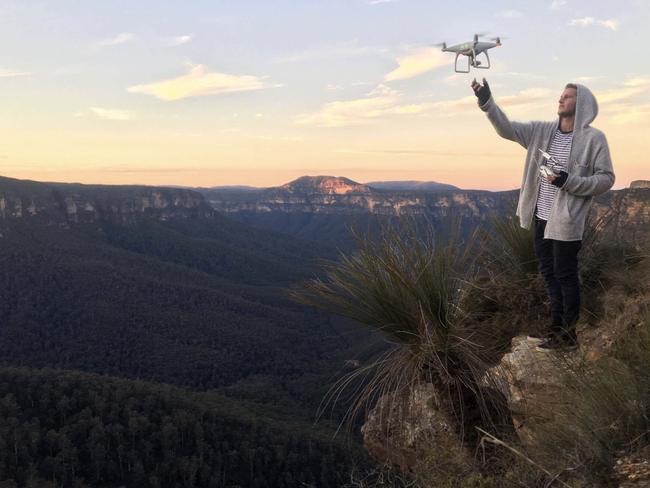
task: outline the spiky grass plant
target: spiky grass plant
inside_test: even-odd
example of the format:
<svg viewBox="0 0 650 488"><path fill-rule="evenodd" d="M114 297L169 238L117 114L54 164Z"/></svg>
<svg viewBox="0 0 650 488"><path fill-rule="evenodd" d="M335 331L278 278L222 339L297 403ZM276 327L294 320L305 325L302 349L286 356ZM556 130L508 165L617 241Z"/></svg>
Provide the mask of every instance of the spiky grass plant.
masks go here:
<svg viewBox="0 0 650 488"><path fill-rule="evenodd" d="M517 217L508 217L494 218L490 219L490 227L482 235L487 254L493 266L505 272L519 274L521 279L528 280L537 273L538 267L534 250L533 231L522 228Z"/></svg>
<svg viewBox="0 0 650 488"><path fill-rule="evenodd" d="M481 273L478 281L480 287L474 295L474 299L482 303L481 307L491 322L485 326L494 331L493 337L501 341L502 348L509 348L511 338L522 332L533 332L542 328L547 314L545 304L546 294L543 281L537 270L538 262L535 255L532 230L523 229L513 211L513 217L496 217L491 219L488 226L481 231L480 235L482 252Z"/></svg>
<svg viewBox="0 0 650 488"><path fill-rule="evenodd" d="M352 405L345 418L349 421L373 405L378 398L388 396L397 398L411 391L420 382L432 383L440 395L440 407L456 420L460 436L464 437L466 419L491 411L477 381L486 369L486 358L492 352L483 339L486 334L476 316L482 311L472 308L474 302L467 300L475 281L477 252L475 236L463 242L454 236L440 243L430 226L419 225L412 219L393 226L384 226L378 240L356 234L357 253L340 256L340 261L324 263L324 278L315 278L293 293L294 299L352 319L384 334L389 346L380 357L341 379L332 389L324 403L336 402L345 391L351 391ZM477 407L481 412L467 412Z"/></svg>

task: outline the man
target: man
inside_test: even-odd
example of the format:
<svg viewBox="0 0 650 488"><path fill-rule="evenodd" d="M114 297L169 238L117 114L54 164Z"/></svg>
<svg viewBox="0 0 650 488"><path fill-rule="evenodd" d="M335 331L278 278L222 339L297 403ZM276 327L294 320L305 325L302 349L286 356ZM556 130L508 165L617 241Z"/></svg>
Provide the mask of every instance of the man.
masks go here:
<svg viewBox="0 0 650 488"><path fill-rule="evenodd" d="M602 132L590 126L598 112L597 102L593 94L583 85L567 84L559 99L558 119L547 122L534 121L525 123L510 121L491 96L489 86L484 77L482 86L475 79L471 85L478 99L478 103L500 136L518 143L527 149L527 153L517 210L521 226L534 232L535 253L539 262L539 268L545 280L551 306L551 323L537 348L541 351L573 350L578 348L576 329L580 306L580 283L578 273L578 257L586 219L593 197L610 189L615 181L607 140ZM547 151L559 164L557 176L542 177L539 170L541 154L539 150Z"/></svg>

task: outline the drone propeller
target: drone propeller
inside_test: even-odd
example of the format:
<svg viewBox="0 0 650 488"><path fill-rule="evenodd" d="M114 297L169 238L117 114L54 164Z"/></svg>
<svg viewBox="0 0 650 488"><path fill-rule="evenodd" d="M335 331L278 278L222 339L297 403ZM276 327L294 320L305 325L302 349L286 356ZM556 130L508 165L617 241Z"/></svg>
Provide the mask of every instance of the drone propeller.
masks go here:
<svg viewBox="0 0 650 488"><path fill-rule="evenodd" d="M478 42L479 37L483 37L489 34L486 32L481 32L479 33L475 33L474 38L474 42Z"/></svg>
<svg viewBox="0 0 650 488"><path fill-rule="evenodd" d="M439 48L446 49L447 45L446 42L441 42L443 43L436 43L431 45L431 46Z"/></svg>

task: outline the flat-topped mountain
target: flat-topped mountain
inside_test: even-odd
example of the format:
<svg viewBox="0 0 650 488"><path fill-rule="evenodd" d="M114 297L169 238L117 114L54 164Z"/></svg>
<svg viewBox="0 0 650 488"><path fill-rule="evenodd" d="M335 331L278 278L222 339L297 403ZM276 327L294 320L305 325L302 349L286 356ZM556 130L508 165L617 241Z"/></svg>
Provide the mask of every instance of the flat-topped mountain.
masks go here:
<svg viewBox="0 0 650 488"><path fill-rule="evenodd" d="M366 185L360 184L344 177L320 176L304 176L279 187L279 188L290 193L304 193L344 195L353 193L356 194L368 194L372 190Z"/></svg>
<svg viewBox="0 0 650 488"><path fill-rule="evenodd" d="M650 188L650 180L636 180L631 182L630 187L631 189L640 188Z"/></svg>
<svg viewBox="0 0 650 488"><path fill-rule="evenodd" d="M456 190L460 190L460 188L452 185L431 181L427 182L419 181L378 181L374 182L368 182L366 185L375 189L398 191L420 190L425 191Z"/></svg>

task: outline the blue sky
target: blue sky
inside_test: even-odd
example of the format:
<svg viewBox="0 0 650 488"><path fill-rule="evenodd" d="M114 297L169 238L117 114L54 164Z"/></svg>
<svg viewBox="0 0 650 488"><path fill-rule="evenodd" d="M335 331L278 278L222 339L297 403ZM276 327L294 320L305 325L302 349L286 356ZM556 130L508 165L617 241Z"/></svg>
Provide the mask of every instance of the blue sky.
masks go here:
<svg viewBox="0 0 650 488"><path fill-rule="evenodd" d="M617 186L625 186L633 179L650 178L643 137L650 127L650 70L638 50L646 46L650 2L642 0L612 2L571 0L431 2L406 0L290 1L259 2L245 1L3 1L0 5L0 86L4 92L0 126L7 139L0 153L0 174L31 179L87 182L208 185L231 184L278 185L304 174L332 174L364 181L383 179L439 180L467 187L501 189L517 187L523 155L518 146L499 139L473 102L469 82L475 75L488 77L496 99L514 119L554 119L559 95L565 82L577 80L591 87L601 101L601 114L594 124L608 134L618 177ZM431 46L439 42L455 43L470 40L476 31L502 37L503 46L490 52L494 67L464 75L453 74L453 56Z"/></svg>

